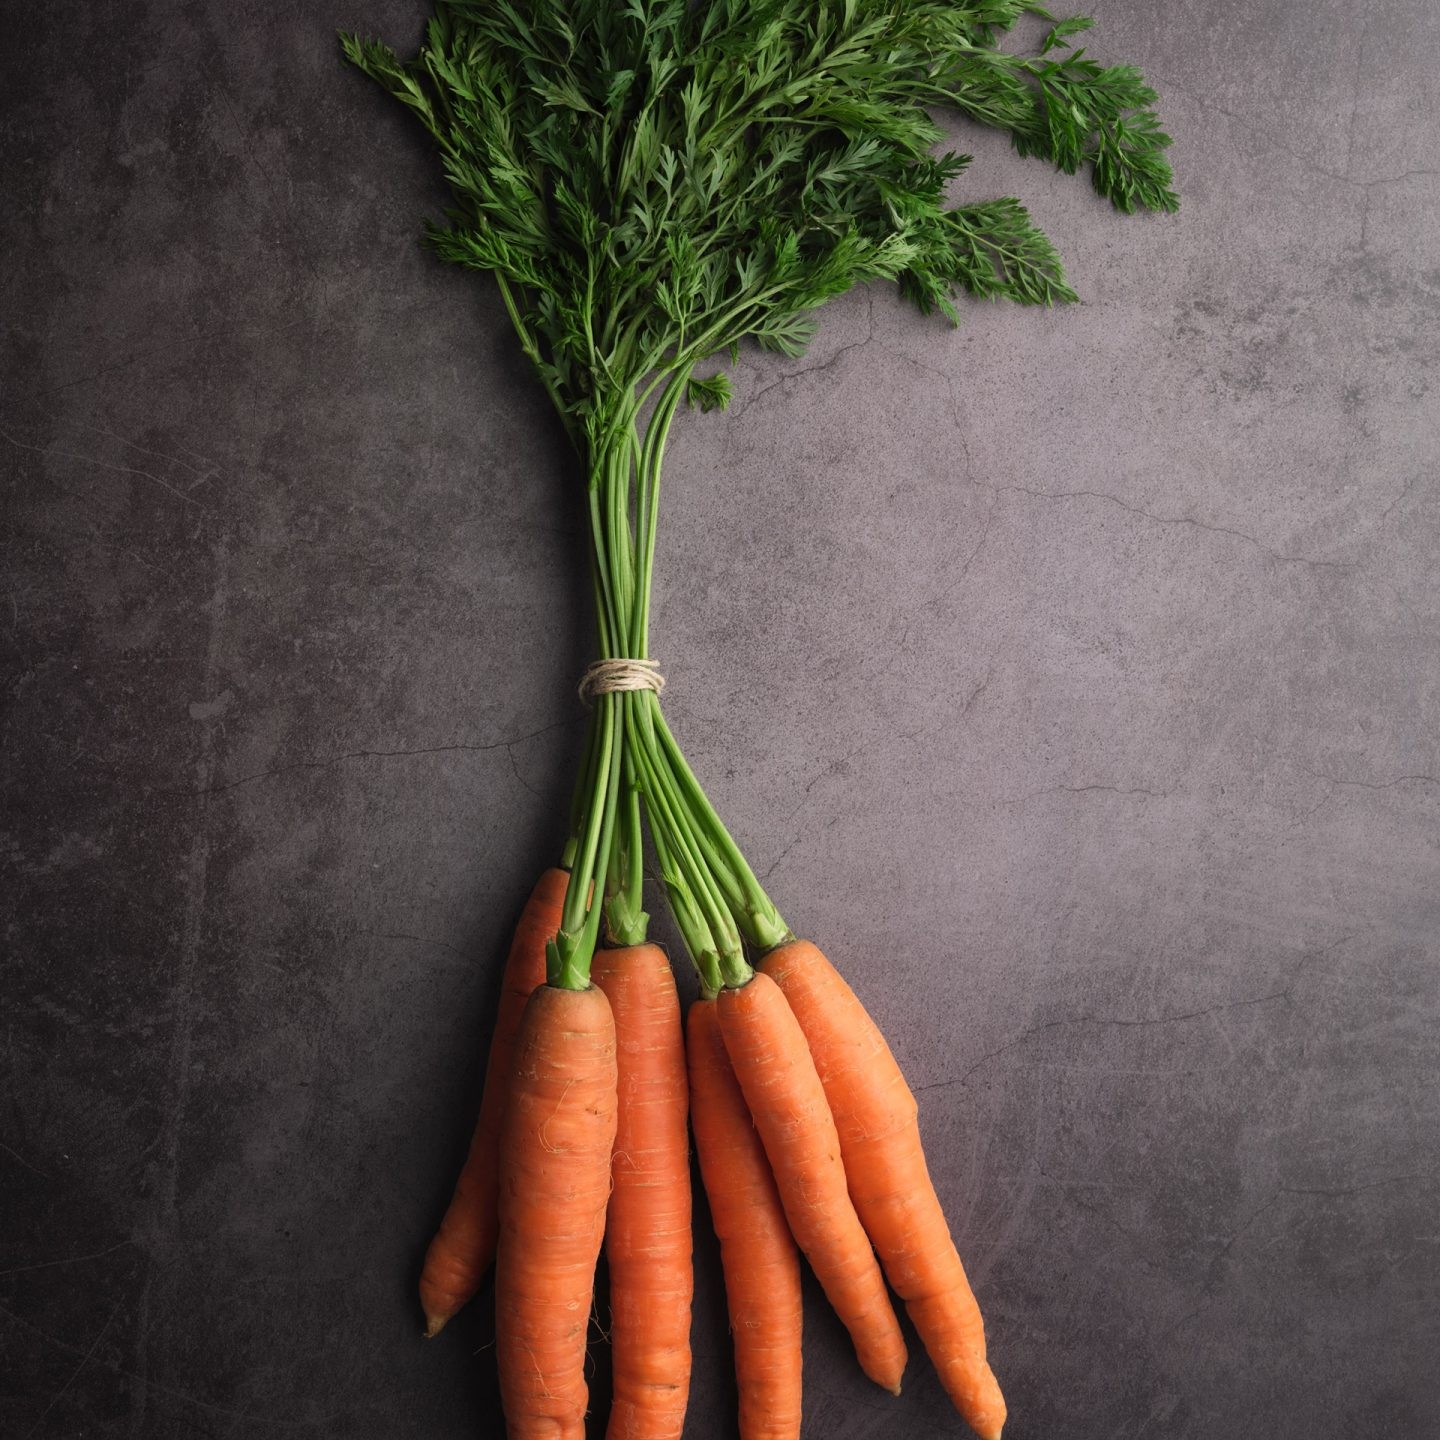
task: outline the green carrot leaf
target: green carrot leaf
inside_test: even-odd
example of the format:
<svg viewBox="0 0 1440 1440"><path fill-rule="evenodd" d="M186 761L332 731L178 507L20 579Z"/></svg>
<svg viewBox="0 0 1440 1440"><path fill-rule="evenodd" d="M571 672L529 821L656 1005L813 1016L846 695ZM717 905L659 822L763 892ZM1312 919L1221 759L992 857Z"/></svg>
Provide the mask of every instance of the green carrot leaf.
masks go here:
<svg viewBox="0 0 1440 1440"><path fill-rule="evenodd" d="M706 378L692 377L687 381L686 403L699 408L703 412L728 409L732 396L732 388L728 376L722 371Z"/></svg>

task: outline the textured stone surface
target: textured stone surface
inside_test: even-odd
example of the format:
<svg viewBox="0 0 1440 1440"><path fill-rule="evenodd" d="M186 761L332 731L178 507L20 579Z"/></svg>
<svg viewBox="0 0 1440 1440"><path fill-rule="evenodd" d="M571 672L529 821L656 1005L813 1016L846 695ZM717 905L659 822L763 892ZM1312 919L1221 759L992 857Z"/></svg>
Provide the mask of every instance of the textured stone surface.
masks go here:
<svg viewBox="0 0 1440 1440"><path fill-rule="evenodd" d="M1086 191L975 134L974 194L1021 193L1063 248L1085 304L1052 314L970 306L960 333L917 319L882 291L837 303L806 361L745 356L733 415L682 420L671 453L656 626L674 723L792 922L825 943L875 1010L919 1093L935 1174L983 1298L1016 1440L1417 1439L1440 1433L1436 1211L1440 981L1440 436L1432 387L1440 354L1440 13L1422 0L1236 5L1097 0L1099 54L1138 60L1164 90L1186 205L1179 217L1121 221ZM419 12L398 0L326 8L149 0L12 14L0 52L3 556L5 1081L0 1089L0 1433L20 1437L459 1437L499 1433L486 1305L422 1347L411 1281L466 1138L507 930L535 872L554 856L579 735L572 685L586 654L583 556L563 449L487 287L421 253L416 226L442 203L433 165L400 112L339 65L329 31L340 22L410 42ZM851 1440L961 1434L923 1360L897 1403L864 1385L815 1293L807 1315L807 1433ZM733 1435L733 1398L715 1248L699 1228L694 1440Z"/></svg>

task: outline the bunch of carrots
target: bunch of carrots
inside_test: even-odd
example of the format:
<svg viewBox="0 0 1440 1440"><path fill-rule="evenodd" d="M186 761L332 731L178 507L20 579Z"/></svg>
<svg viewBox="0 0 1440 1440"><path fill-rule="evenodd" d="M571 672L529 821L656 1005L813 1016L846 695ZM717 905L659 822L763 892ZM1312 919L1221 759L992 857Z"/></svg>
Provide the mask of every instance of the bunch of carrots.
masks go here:
<svg viewBox="0 0 1440 1440"><path fill-rule="evenodd" d="M925 1163L914 1099L882 1034L821 949L791 931L711 804L665 720L649 631L663 453L681 405L724 409L741 344L801 354L819 305L859 284L891 280L922 309L956 318L958 293L1037 304L1073 299L1054 248L1013 198L953 204L949 193L970 157L937 153L939 108L1008 131L1019 151L1091 173L1096 188L1124 211L1176 207L1151 91L1132 67L1097 65L1072 40L1089 25L1013 0L440 0L415 60L348 35L344 53L417 116L437 145L455 206L428 238L442 257L493 276L528 362L554 402L581 465L599 657L583 681L591 719L561 863L540 876L513 937L474 1141L423 1270L419 1293L432 1337L479 1290L493 1262L502 1399L512 1440L576 1440L584 1434L586 1341L601 1243L611 1272L612 1440L672 1440L683 1432L691 1364L691 1200L687 1120L722 1250L744 1440L795 1440L801 1420L801 1252L849 1331L864 1374L898 1395L908 1355L890 1292L899 1296L957 1410L983 1440L999 1438L1007 1414L974 1298ZM667 954L648 942L646 839L701 993L683 1020ZM1024 17L1045 28L1031 54L1003 49L1003 37Z"/></svg>

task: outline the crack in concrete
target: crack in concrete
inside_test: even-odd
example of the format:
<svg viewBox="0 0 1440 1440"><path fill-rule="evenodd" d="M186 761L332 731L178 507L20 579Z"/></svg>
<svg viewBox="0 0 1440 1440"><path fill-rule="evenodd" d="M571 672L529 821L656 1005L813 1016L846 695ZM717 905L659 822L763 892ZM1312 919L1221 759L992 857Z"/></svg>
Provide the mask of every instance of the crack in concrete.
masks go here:
<svg viewBox="0 0 1440 1440"><path fill-rule="evenodd" d="M128 1239L101 1250L73 1256L68 1256L52 1260L8 1268L0 1271L0 1278L7 1278L14 1275L96 1260L135 1246L137 1242Z"/></svg>
<svg viewBox="0 0 1440 1440"><path fill-rule="evenodd" d="M1204 521L1192 516L1168 516L1144 509L1109 493L1090 490L1068 491L1046 491L1019 485L995 485L980 481L971 481L976 485L1000 493L1012 492L1043 500L1096 500L1114 505L1121 509L1163 526L1188 526L1238 539L1282 563L1302 565L1320 569L1349 570L1355 568L1352 562L1332 561L1291 554L1278 550L1245 531Z"/></svg>
<svg viewBox="0 0 1440 1440"><path fill-rule="evenodd" d="M929 373L944 381L949 395L951 423L958 437L964 459L964 475L967 482L979 484L973 479L973 461L967 432L961 417L960 401L952 373L940 367L882 342L879 346L895 358L913 367ZM984 486L993 490L994 486Z"/></svg>
<svg viewBox="0 0 1440 1440"><path fill-rule="evenodd" d="M1440 1173L1433 1170L1392 1176L1348 1187L1334 1188L1281 1186L1277 1193L1287 1195L1328 1198L1342 1198L1377 1189L1405 1183L1435 1180Z"/></svg>
<svg viewBox="0 0 1440 1440"><path fill-rule="evenodd" d="M51 1413L73 1386L81 1374L90 1364L117 1316L126 1303L126 1299L123 1295L112 1308L96 1337L64 1383L51 1399L34 1424L26 1433L24 1440L30 1440L41 1431Z"/></svg>
<svg viewBox="0 0 1440 1440"><path fill-rule="evenodd" d="M1135 505L1109 493L1091 490L1071 491L1047 491L1021 485L998 485L976 478L967 436L960 414L960 403L953 376L945 369L879 342L881 347L896 358L943 380L949 393L952 424L959 438L965 462L965 477L968 483L997 495L1009 492L1021 494L1037 499L1056 500L1090 499L1108 503L1162 526L1189 526L1241 540L1280 562L1324 569L1349 570L1355 568L1352 562L1332 561L1286 553L1266 544L1255 536L1241 530L1204 521L1192 516L1172 516L1160 514ZM972 557L972 561L979 552L993 525L993 519Z"/></svg>
<svg viewBox="0 0 1440 1440"><path fill-rule="evenodd" d="M1147 1018L1110 1018L1090 1016L1066 1017L1029 1028L1007 1043L983 1055L959 1076L916 1088L914 1093L946 1088L963 1083L991 1061L1021 1046L1037 1035L1056 1029L1078 1026L1137 1028L1186 1022L1229 1010L1256 1006L1289 998L1291 991L1287 989L1256 997L1222 1004L1180 1014Z"/></svg>
<svg viewBox="0 0 1440 1440"><path fill-rule="evenodd" d="M505 745L505 749L513 773L516 780L524 789L537 798L544 799L543 795L526 779L520 769L515 753L515 744Z"/></svg>
<svg viewBox="0 0 1440 1440"><path fill-rule="evenodd" d="M8 1155L19 1165L42 1179L49 1180L53 1178L31 1164L17 1151L7 1144L0 1142L0 1151ZM14 1270L0 1271L0 1278L18 1272ZM24 1270L45 1267L41 1266L19 1267ZM53 1263L65 1263L63 1262L49 1262Z"/></svg>
<svg viewBox="0 0 1440 1440"><path fill-rule="evenodd" d="M1376 518L1374 523L1377 527L1385 522L1391 513L1400 505L1406 501L1424 476L1418 474L1413 476L1406 482L1401 491L1393 500L1389 502Z"/></svg>
<svg viewBox="0 0 1440 1440"><path fill-rule="evenodd" d="M221 793L295 771L328 769L350 760L424 756L456 752L481 753L503 749L508 750L538 736L577 724L576 719L555 722L518 736L487 743L461 743L390 750L362 749L342 753L324 760L295 762L245 776L203 789L183 792L195 796Z"/></svg>
<svg viewBox="0 0 1440 1440"><path fill-rule="evenodd" d="M845 355L855 350L863 348L875 340L875 327L873 291L867 288L868 333L864 338L840 347L825 361L787 372L766 384L757 391L745 398L743 404L737 408L732 408L731 414L737 416L746 412L768 393L793 381L821 373L831 368Z"/></svg>
<svg viewBox="0 0 1440 1440"><path fill-rule="evenodd" d="M803 786L802 797L795 807L783 818L787 821L793 819L806 804L811 793L821 781L839 773L845 765L865 752L896 741L912 741L920 738L941 726L930 726L904 732L897 735L887 731L879 736L872 736L832 761Z"/></svg>
<svg viewBox="0 0 1440 1440"><path fill-rule="evenodd" d="M114 473L133 476L149 480L185 504L193 506L202 511L213 513L213 508L149 471L134 467L120 465L93 457L45 446L38 446L20 440L0 426L0 438L16 448L48 458L64 459L94 466Z"/></svg>
<svg viewBox="0 0 1440 1440"><path fill-rule="evenodd" d="M973 690L962 707L958 718L962 720L966 719L975 705L988 688L995 673L993 665Z"/></svg>
<svg viewBox="0 0 1440 1440"><path fill-rule="evenodd" d="M981 537L959 569L942 589L925 604L932 607L951 596L963 583L981 553L985 548L994 530L996 522L995 516L999 501L992 500Z"/></svg>
<svg viewBox="0 0 1440 1440"><path fill-rule="evenodd" d="M101 1358L95 1361L98 1367L112 1374L135 1383L143 1392L151 1392L184 1402L206 1412L234 1420L259 1421L268 1427L290 1429L311 1428L320 1423L312 1418L298 1419L266 1415L259 1412L240 1410L203 1400L188 1392L160 1383L141 1372ZM0 1305L0 1316L29 1333L58 1352L79 1356L84 1354L80 1348L48 1332L4 1305Z"/></svg>
<svg viewBox="0 0 1440 1440"><path fill-rule="evenodd" d="M1207 1274L1201 1288L1199 1303L1160 1334L1161 1341L1169 1338L1204 1312L1219 1294L1222 1265L1240 1240L1253 1229L1260 1219L1271 1211L1287 1196L1337 1198L1404 1183L1434 1180L1439 1172L1429 1171L1387 1177L1360 1185L1338 1189L1279 1186L1245 1219L1234 1233L1221 1244L1206 1266Z"/></svg>
<svg viewBox="0 0 1440 1440"><path fill-rule="evenodd" d="M1199 1303L1159 1334L1162 1343L1201 1315L1214 1301L1219 1292L1220 1271L1223 1263L1235 1246L1254 1226L1261 1218L1275 1207L1281 1197L1278 1192L1268 1197L1243 1221L1239 1227L1219 1248L1206 1265L1206 1274L1200 1289Z"/></svg>
<svg viewBox="0 0 1440 1440"><path fill-rule="evenodd" d="M1150 798L1168 798L1172 792L1168 791L1157 791L1142 787L1124 787L1108 784L1095 783L1077 786L1061 785L1033 791L1014 800L1000 802L1008 806L1019 805L1040 797L1056 794L1070 794L1075 795L1096 792L1110 793L1125 796L1140 796Z"/></svg>
<svg viewBox="0 0 1440 1440"><path fill-rule="evenodd" d="M1005 1044L983 1055L959 1076L915 1088L915 1094L962 1084L991 1061L1021 1046L1035 1036L1056 1029L1074 1026L1143 1028L1187 1022L1230 1011L1254 1007L1291 999L1311 964L1326 957L1356 936L1354 931L1345 933L1320 950L1308 951L1299 958L1284 988L1261 995L1226 1002L1176 1014L1147 1017L1105 1017L1085 1015L1066 1017L1030 1027Z"/></svg>
<svg viewBox="0 0 1440 1440"><path fill-rule="evenodd" d="M1202 110L1222 116L1242 127L1246 135L1259 139L1271 148L1288 156L1309 172L1366 194L1373 188L1396 184L1411 178L1440 176L1440 170L1423 167L1412 168L1395 174L1363 180L1327 167L1311 156L1292 149L1264 127L1256 118L1229 109L1179 81L1158 75L1152 70L1147 70L1153 80L1165 88L1187 96ZM1348 148L1353 151L1353 130L1348 139ZM1347 172L1354 155L1347 153ZM1352 108L1351 121L1355 118Z"/></svg>
<svg viewBox="0 0 1440 1440"><path fill-rule="evenodd" d="M1338 787L1357 788L1379 791L1391 789L1407 784L1417 784L1440 785L1440 777L1424 773L1410 773L1398 775L1387 781L1378 782L1340 777L1317 770L1295 761L1297 768L1317 779Z"/></svg>
<svg viewBox="0 0 1440 1440"><path fill-rule="evenodd" d="M192 1085L197 980L210 906L210 866L213 844L209 794L218 763L216 727L200 726L196 755L191 763L200 804L193 818L185 865L179 946L170 989L175 1001L166 1070L168 1102L153 1144L158 1153L158 1177L146 1225L148 1247L144 1259L144 1278L136 1305L136 1367L143 1380L148 1380L150 1361L150 1314L158 1265L156 1254L172 1241L178 1221L181 1167ZM222 532L213 547L213 586L201 679L201 694L213 695L218 692L222 650L231 597L230 536ZM131 1434L143 1434L146 1420L143 1388L132 1411Z"/></svg>
<svg viewBox="0 0 1440 1440"><path fill-rule="evenodd" d="M794 850L803 838L812 833L808 827L798 832L792 840L786 845L760 878L762 884L768 883L786 857ZM824 834L835 827L842 817L836 814L820 828L820 833Z"/></svg>

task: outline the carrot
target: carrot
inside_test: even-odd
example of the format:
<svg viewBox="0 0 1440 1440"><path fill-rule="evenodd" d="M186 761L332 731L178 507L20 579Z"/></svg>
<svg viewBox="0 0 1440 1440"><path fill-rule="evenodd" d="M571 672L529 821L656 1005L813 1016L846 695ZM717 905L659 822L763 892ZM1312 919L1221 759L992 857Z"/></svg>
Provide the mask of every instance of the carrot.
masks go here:
<svg viewBox="0 0 1440 1440"><path fill-rule="evenodd" d="M693 1287L690 1174L686 1125L688 1104L685 1053L676 986L665 951L651 943L596 951L590 977L610 1001L616 1029L619 1104L605 1242L610 1274L613 1399L607 1434L610 1440L678 1440L683 1430L691 1372L690 1330Z"/></svg>
<svg viewBox="0 0 1440 1440"><path fill-rule="evenodd" d="M999 1440L1006 1415L1005 1399L987 1362L983 1322L927 1169L919 1134L918 1107L883 1036L846 982L816 945L795 940L768 952L759 969L778 984L803 1030L834 1116L851 1199L896 1291L901 1296L952 1401L982 1440Z"/></svg>
<svg viewBox="0 0 1440 1440"><path fill-rule="evenodd" d="M893 280L920 311L957 319L960 294L1044 305L1076 299L1054 247L1015 198L955 206L949 182L963 162L932 154L939 108L983 119L1065 172L1088 169L1096 189L1123 212L1177 208L1154 92L1132 66L1104 66L1069 46L1089 22L1079 17L1051 26L1032 54L1003 40L1030 0L959 6L892 0L822 4L613 5L597 0L510 6L439 0L417 56L353 35L342 36L343 53L422 123L439 152L454 202L428 237L443 260L493 275L521 348L573 446L585 487L597 654L579 688L595 705L565 848L575 871L547 972L551 984L585 988L602 918L621 944L644 942L642 829L648 823L670 907L707 994L716 994L721 1033L771 1163L789 1222L850 1329L868 1374L898 1388L906 1355L881 1272L849 1193L837 1124L797 1021L769 981L748 983L747 950L760 955L794 938L711 803L660 709L664 679L649 647L661 487L668 437L682 405L724 410L733 392L724 364L748 338L793 355L806 348L816 307L861 285ZM882 1093L862 1098L843 1067L826 1060L859 1203L959 1402L986 1433L998 1433L1004 1409L984 1361L982 1330L927 1179L907 1092L865 1030ZM814 1045L846 1055L843 1033L808 1015ZM887 1166L925 1192L904 1203ZM586 894L591 882L611 892L598 906ZM892 1128L872 1136L867 1116Z"/></svg>
<svg viewBox="0 0 1440 1440"><path fill-rule="evenodd" d="M693 1129L702 1177L721 1251L739 1391L739 1440L797 1440L800 1434L802 1305L798 1256L770 1166L727 1055L715 1002L703 999L689 1007L686 1028Z"/></svg>
<svg viewBox="0 0 1440 1440"><path fill-rule="evenodd" d="M767 975L757 974L741 987L722 989L716 1002L725 1046L770 1162L791 1230L854 1343L862 1369L875 1382L898 1395L906 1358L905 1345L876 1259L847 1191L836 1128L803 1034L781 991Z"/></svg>
<svg viewBox="0 0 1440 1440"><path fill-rule="evenodd" d="M444 1217L428 1248L419 1283L419 1294L426 1321L426 1338L433 1338L476 1292L494 1260L498 1230L496 1160L506 1081L521 1013L531 992L546 979L546 942L553 939L559 927L568 873L553 867L540 876L524 908L514 934L503 974L500 1002L491 1044L479 1114L466 1158Z"/></svg>
<svg viewBox="0 0 1440 1440"><path fill-rule="evenodd" d="M575 991L546 984L536 988L525 1005L509 1075L499 1149L499 1235L496 1277L498 1370L509 1440L583 1440L588 1390L584 1376L587 1331L610 1184L611 1153L616 1131L617 1083L615 1026L607 996L595 986Z"/></svg>

